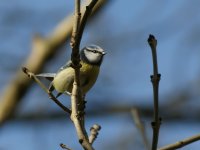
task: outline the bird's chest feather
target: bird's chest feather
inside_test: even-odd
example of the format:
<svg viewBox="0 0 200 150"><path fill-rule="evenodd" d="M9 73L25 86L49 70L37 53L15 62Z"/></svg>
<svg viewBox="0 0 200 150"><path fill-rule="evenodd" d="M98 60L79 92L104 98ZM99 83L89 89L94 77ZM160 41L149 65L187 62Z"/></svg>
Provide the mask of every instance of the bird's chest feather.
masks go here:
<svg viewBox="0 0 200 150"><path fill-rule="evenodd" d="M81 84L83 88L83 90L82 88L83 92L89 90L95 82L97 79L99 72L99 67L97 66L92 65L84 63L81 63L82 67L80 68Z"/></svg>
<svg viewBox="0 0 200 150"><path fill-rule="evenodd" d="M97 66L92 65L81 62L82 67L80 69L80 79L82 88L82 92L85 94L94 84L97 79L99 72L99 67ZM67 91L71 93L73 85L74 79L74 69L70 67L66 69L61 71L61 72L57 74L53 81L53 84L56 90L59 92L64 93L62 92Z"/></svg>

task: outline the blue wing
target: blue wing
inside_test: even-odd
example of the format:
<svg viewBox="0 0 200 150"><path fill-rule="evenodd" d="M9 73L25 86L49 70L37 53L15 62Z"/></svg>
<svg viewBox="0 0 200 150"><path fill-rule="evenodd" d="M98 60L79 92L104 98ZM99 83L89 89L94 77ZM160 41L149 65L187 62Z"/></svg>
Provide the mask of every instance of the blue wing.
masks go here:
<svg viewBox="0 0 200 150"><path fill-rule="evenodd" d="M69 67L71 67L72 62L70 61L72 60L69 61L57 71L57 73L47 73L43 73L35 75L38 77L43 77L49 80L50 81L52 81L56 75L56 74L61 71Z"/></svg>
<svg viewBox="0 0 200 150"><path fill-rule="evenodd" d="M70 61L69 61L59 69L57 73L69 67L71 67L72 63L71 59Z"/></svg>

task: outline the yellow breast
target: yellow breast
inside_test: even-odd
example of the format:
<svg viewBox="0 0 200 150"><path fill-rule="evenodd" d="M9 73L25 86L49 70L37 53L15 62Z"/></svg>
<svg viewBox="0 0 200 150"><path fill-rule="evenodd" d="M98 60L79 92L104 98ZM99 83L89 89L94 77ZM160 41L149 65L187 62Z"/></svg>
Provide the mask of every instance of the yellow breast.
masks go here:
<svg viewBox="0 0 200 150"><path fill-rule="evenodd" d="M81 66L80 73L82 86L82 90L83 94L87 93L92 87L96 81L99 73L99 66L93 65L92 65L85 63L81 62L82 68Z"/></svg>
<svg viewBox="0 0 200 150"><path fill-rule="evenodd" d="M82 67L80 69L80 77L82 89L82 93L85 94L89 91L96 81L99 73L99 66L96 66L92 65L82 62L81 63ZM68 67L60 72L56 75L53 81L53 85L57 91L62 93L66 91L71 93L74 79L74 69L70 67Z"/></svg>

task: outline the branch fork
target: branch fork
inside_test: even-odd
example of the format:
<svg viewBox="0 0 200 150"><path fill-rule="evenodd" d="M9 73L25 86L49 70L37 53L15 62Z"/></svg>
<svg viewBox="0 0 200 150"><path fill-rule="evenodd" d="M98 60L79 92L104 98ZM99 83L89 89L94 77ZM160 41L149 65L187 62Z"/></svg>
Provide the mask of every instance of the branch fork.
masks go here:
<svg viewBox="0 0 200 150"><path fill-rule="evenodd" d="M72 107L71 119L74 124L79 140L79 142L85 150L95 150L92 146L92 144L89 140L85 127L85 121L84 116L85 112L84 111L85 107L85 103L84 96L82 96L82 93L80 83L80 66L81 68L80 61L80 53L79 55L80 44L83 33L87 20L87 19L92 11L93 8L97 2L97 0L92 0L88 6L87 7L82 19L81 20L80 5L80 0L75 0L75 2L74 23L72 35L70 44L72 49L71 59L75 74L74 81L71 98L71 109Z"/></svg>

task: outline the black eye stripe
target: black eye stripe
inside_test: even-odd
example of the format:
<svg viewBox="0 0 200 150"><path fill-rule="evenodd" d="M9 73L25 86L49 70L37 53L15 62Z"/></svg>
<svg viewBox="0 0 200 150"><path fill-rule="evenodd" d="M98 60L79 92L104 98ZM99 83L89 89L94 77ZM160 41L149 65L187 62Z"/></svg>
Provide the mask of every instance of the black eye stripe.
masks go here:
<svg viewBox="0 0 200 150"><path fill-rule="evenodd" d="M94 52L92 53L97 53L101 54L102 53L96 50L87 49L87 51Z"/></svg>

